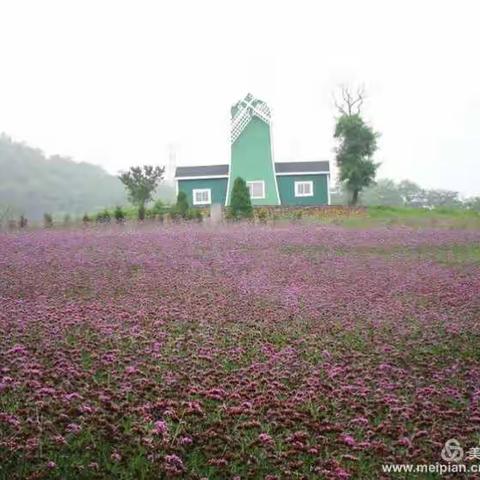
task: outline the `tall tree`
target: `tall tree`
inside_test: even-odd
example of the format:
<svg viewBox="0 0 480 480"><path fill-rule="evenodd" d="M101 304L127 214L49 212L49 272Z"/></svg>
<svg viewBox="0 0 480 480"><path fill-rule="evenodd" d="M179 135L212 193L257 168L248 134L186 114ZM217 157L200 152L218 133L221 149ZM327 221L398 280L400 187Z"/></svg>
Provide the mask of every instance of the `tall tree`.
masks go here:
<svg viewBox="0 0 480 480"><path fill-rule="evenodd" d="M189 206L187 196L184 191L179 191L179 192L177 196L177 200L174 211L175 211L175 214L184 219L187 219L189 210Z"/></svg>
<svg viewBox="0 0 480 480"><path fill-rule="evenodd" d="M165 169L164 167L145 165L142 167L138 166L134 167L130 167L129 171L121 174L119 178L126 187L128 192L129 198L132 203L138 207L138 219L143 220L145 216L145 204L152 199L152 195L156 188L158 183L162 180Z"/></svg>
<svg viewBox="0 0 480 480"><path fill-rule="evenodd" d="M237 177L234 182L232 189L230 205L230 213L233 219L240 219L251 218L253 215L253 211L251 202L250 195L248 188L244 179L240 177Z"/></svg>
<svg viewBox="0 0 480 480"><path fill-rule="evenodd" d="M373 183L379 164L374 162L372 158L377 148L377 139L379 134L366 124L361 115L361 109L364 99L364 92L361 88L353 95L348 88L343 87L341 91L341 101L335 103L340 115L336 121L334 137L338 142L336 150L336 159L339 172L339 179L350 193L350 204L357 205L360 191Z"/></svg>

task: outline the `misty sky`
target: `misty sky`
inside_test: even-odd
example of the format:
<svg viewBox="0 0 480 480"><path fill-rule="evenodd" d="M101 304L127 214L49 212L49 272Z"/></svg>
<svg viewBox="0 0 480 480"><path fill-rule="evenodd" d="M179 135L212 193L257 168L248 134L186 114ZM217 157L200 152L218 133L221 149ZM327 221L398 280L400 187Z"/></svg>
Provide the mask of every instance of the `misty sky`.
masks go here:
<svg viewBox="0 0 480 480"><path fill-rule="evenodd" d="M0 0L0 130L43 149L48 154L58 153L102 165L112 174L133 164L167 164L169 145L175 145L178 165L229 163L229 106L249 91L268 102L272 110L275 161L333 159L334 106L331 95L340 84L365 84L369 97L364 112L369 122L382 133L377 159L382 162L379 177L409 178L427 187L456 189L467 195L480 195L480 1L289 1L211 1L31 0Z"/></svg>

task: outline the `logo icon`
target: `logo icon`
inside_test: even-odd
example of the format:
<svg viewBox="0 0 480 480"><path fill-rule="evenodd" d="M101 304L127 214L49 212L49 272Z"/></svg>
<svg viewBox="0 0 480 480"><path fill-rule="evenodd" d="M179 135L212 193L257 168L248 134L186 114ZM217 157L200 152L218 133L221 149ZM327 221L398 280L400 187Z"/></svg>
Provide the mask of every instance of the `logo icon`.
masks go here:
<svg viewBox="0 0 480 480"><path fill-rule="evenodd" d="M446 441L444 446L441 452L441 456L444 461L449 462L458 462L462 459L464 454L463 449L457 439L452 438Z"/></svg>

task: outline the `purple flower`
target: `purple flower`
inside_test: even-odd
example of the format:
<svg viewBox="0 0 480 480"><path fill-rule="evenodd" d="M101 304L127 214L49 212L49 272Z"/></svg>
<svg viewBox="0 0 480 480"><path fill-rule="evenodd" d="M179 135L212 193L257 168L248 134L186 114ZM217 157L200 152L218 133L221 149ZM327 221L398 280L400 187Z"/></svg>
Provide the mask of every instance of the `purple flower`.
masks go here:
<svg viewBox="0 0 480 480"><path fill-rule="evenodd" d="M153 431L154 434L159 435L163 435L167 433L168 431L168 426L166 422L162 420L158 420L154 422Z"/></svg>

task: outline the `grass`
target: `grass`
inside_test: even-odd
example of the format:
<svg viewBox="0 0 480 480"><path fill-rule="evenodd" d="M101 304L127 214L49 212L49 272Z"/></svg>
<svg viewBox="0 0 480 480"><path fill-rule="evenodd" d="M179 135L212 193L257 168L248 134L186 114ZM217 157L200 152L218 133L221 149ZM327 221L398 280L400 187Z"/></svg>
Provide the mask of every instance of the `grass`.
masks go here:
<svg viewBox="0 0 480 480"><path fill-rule="evenodd" d="M433 209L404 207L398 207L377 206L375 207L366 207L366 218L346 218L342 225L350 227L368 227L378 225L403 225L420 228L422 227L449 228L480 228L480 212L471 210L450 208L437 208Z"/></svg>

